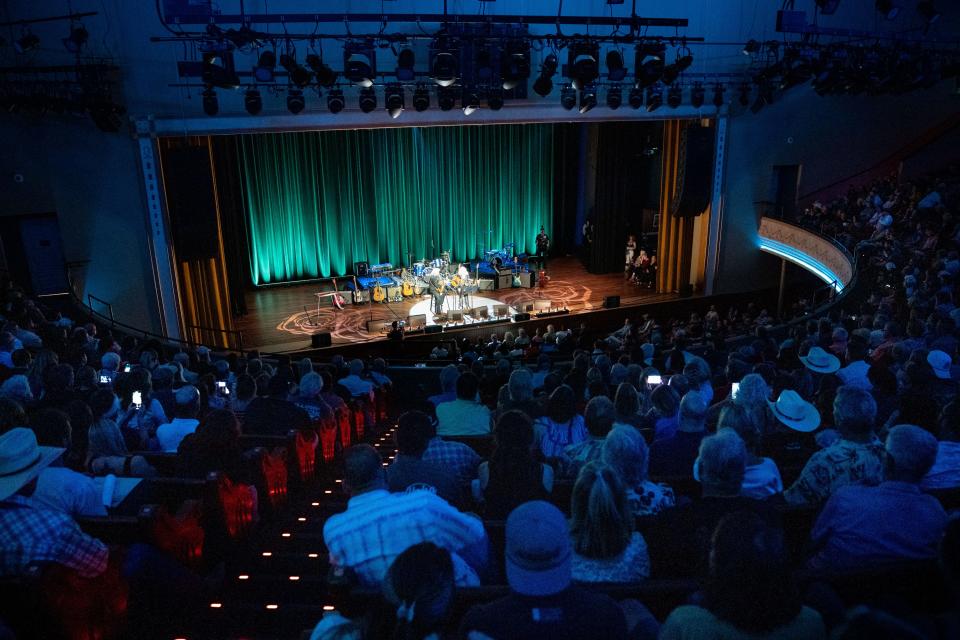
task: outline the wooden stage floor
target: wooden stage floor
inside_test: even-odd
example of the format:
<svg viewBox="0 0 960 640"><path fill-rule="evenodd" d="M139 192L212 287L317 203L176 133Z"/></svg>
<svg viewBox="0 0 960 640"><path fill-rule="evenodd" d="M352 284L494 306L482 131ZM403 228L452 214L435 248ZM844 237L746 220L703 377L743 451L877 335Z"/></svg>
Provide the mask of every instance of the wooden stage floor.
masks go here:
<svg viewBox="0 0 960 640"><path fill-rule="evenodd" d="M406 298L400 303L370 303L359 305L348 305L342 310L336 310L326 298L317 314L315 293L321 289L316 282L296 285L265 287L245 292L248 314L234 321L234 328L242 332L244 348L280 353L309 348L311 334L329 331L334 345L386 339L380 331L367 332L368 321L375 325L406 318L412 312L421 313L430 297ZM573 315L601 308L607 296L620 295L622 306L642 305L676 299L677 294L659 294L625 281L622 274L589 274L576 257L552 259L548 266L550 281L545 288L515 288L486 291L479 293L489 303L507 304L515 309L524 303L549 300L553 308L568 308Z"/></svg>

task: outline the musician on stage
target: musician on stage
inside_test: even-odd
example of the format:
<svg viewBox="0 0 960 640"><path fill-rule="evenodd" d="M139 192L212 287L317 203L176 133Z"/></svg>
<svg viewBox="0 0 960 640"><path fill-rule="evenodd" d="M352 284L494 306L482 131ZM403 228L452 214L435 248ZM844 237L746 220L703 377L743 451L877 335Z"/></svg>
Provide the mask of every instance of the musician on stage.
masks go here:
<svg viewBox="0 0 960 640"><path fill-rule="evenodd" d="M540 232L536 237L536 249L542 269L546 268L547 255L549 250L550 243L549 236L547 235L543 226L540 227Z"/></svg>
<svg viewBox="0 0 960 640"><path fill-rule="evenodd" d="M445 284L443 279L438 275L433 275L428 279L429 293L432 298L432 310L434 314L441 314L443 311L443 305L445 297Z"/></svg>

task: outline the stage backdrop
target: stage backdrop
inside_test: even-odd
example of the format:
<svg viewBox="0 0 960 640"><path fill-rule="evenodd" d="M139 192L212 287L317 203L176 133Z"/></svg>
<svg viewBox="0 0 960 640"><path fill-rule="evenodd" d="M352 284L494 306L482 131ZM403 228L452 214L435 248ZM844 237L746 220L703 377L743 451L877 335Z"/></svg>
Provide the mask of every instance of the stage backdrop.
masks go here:
<svg viewBox="0 0 960 640"><path fill-rule="evenodd" d="M456 262L475 258L484 250L515 242L516 252L535 252L535 237L541 225L552 235L554 176L552 125L500 125L494 126L432 127L242 135L236 147L245 211L252 283L257 285L349 274L356 261L389 262L396 266L406 265L410 253L414 260L433 257L448 249Z"/></svg>

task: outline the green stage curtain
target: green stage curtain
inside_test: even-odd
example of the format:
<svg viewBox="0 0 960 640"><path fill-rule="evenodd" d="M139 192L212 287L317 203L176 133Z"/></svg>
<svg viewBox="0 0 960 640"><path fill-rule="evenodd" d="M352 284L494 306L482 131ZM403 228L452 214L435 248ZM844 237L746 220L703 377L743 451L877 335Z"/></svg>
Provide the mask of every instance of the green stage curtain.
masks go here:
<svg viewBox="0 0 960 640"><path fill-rule="evenodd" d="M414 260L437 257L443 249L451 252L453 261L466 261L479 256L484 249L499 248L512 241L517 253L535 253L535 237L542 225L552 235L553 201L553 130L551 124L408 128L242 135L237 149L246 214L252 280L255 285L348 274L357 260L405 265L411 253Z"/></svg>

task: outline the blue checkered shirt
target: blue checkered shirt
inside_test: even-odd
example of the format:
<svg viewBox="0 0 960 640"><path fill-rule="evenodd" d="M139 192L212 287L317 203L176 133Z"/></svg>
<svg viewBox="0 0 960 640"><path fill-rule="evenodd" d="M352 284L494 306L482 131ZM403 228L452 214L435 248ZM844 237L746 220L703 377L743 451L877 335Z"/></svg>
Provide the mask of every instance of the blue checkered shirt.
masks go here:
<svg viewBox="0 0 960 640"><path fill-rule="evenodd" d="M75 521L64 513L35 507L28 498L14 496L0 502L0 577L21 576L30 565L54 563L73 569L82 577L96 577L107 569L109 554L108 548L100 541L83 533Z"/></svg>
<svg viewBox="0 0 960 640"><path fill-rule="evenodd" d="M458 442L445 441L439 437L435 437L430 440L428 447L421 458L425 461L432 462L454 473L459 481L463 484L468 484L477 477L477 470L481 460L480 456L468 445Z"/></svg>

